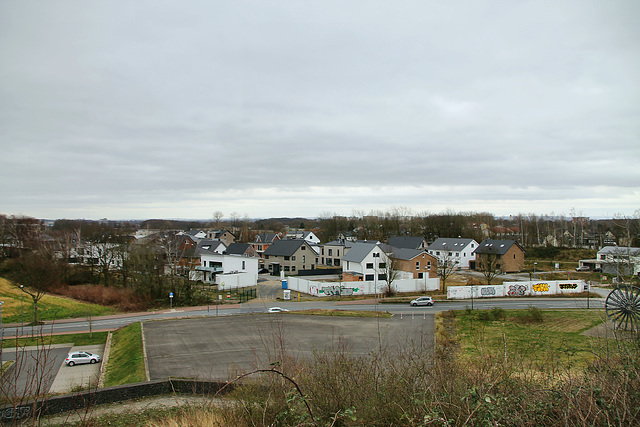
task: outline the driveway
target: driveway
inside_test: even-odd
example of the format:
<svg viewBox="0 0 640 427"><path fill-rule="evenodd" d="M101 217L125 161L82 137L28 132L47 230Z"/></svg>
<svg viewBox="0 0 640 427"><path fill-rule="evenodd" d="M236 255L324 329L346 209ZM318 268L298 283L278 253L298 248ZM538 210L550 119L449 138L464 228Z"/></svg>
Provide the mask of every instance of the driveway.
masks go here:
<svg viewBox="0 0 640 427"><path fill-rule="evenodd" d="M277 360L277 355L283 352L292 357L298 358L309 357L316 351L321 351L341 346L354 355L367 355L382 346L392 351L405 348L419 348L427 354L433 352L434 334L434 315L417 316L413 319L409 316L383 319L298 315L291 313L281 314L267 314L148 322L144 324L144 332L149 371L151 380L175 377L227 380L257 368L268 368L270 363Z"/></svg>

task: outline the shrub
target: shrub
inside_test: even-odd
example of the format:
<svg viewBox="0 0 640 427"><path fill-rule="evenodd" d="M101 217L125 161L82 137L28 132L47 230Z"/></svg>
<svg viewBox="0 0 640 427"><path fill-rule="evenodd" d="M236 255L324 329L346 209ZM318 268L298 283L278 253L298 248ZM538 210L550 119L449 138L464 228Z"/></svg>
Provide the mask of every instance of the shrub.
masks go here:
<svg viewBox="0 0 640 427"><path fill-rule="evenodd" d="M491 313L493 320L504 320L506 314L505 310L501 307L496 307L492 308Z"/></svg>

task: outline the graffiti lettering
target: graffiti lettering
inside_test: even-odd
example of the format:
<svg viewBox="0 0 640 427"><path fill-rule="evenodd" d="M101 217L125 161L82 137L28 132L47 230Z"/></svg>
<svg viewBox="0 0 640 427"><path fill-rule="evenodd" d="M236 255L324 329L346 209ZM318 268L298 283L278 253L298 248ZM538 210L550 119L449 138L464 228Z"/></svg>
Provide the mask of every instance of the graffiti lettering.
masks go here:
<svg viewBox="0 0 640 427"><path fill-rule="evenodd" d="M323 293L328 296L338 296L343 295L347 296L349 295L353 295L354 289L352 288L346 288L339 286L324 286L326 287L322 287L321 293Z"/></svg>
<svg viewBox="0 0 640 427"><path fill-rule="evenodd" d="M31 413L31 406L22 406L20 407L12 408L8 408L2 411L2 419L6 420L19 419L28 418Z"/></svg>
<svg viewBox="0 0 640 427"><path fill-rule="evenodd" d="M523 285L510 285L509 288L508 293L507 291L508 296L524 296L527 288Z"/></svg>
<svg viewBox="0 0 640 427"><path fill-rule="evenodd" d="M481 295L485 296L489 296L497 294L495 288L491 287L480 288L481 294Z"/></svg>
<svg viewBox="0 0 640 427"><path fill-rule="evenodd" d="M549 287L547 283L537 283L533 285L533 290L536 292L547 292L549 291Z"/></svg>
<svg viewBox="0 0 640 427"><path fill-rule="evenodd" d="M578 287L579 286L575 283L566 283L564 284L559 284L560 289L577 289Z"/></svg>

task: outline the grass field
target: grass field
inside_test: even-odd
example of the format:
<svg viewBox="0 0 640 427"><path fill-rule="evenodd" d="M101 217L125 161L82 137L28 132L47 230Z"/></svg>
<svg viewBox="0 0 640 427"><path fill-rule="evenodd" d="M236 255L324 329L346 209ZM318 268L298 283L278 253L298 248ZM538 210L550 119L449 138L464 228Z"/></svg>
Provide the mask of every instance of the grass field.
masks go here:
<svg viewBox="0 0 640 427"><path fill-rule="evenodd" d="M45 295L38 303L38 320L54 320L66 318L81 318L91 316L95 316L113 314L118 312L115 308L86 303L62 297L50 295ZM3 323L19 323L21 320L21 311L23 314L24 323L28 324L33 321L34 316L32 300L30 296L21 292L20 289L4 278L0 278L0 301L4 301L2 307Z"/></svg>
<svg viewBox="0 0 640 427"><path fill-rule="evenodd" d="M141 324L137 322L121 329L113 333L109 360L106 369L105 387L140 382L146 381L145 369L145 365L142 342L142 333Z"/></svg>
<svg viewBox="0 0 640 427"><path fill-rule="evenodd" d="M583 332L602 323L607 318L603 310L540 310L532 308L524 310L507 310L495 309L491 310L458 312L455 319L457 331L457 337L460 348L460 357L468 359L482 357L486 354L500 352L522 361L523 368L548 366L562 362L564 366L583 367L593 359L594 345L598 345L597 340L583 335Z"/></svg>

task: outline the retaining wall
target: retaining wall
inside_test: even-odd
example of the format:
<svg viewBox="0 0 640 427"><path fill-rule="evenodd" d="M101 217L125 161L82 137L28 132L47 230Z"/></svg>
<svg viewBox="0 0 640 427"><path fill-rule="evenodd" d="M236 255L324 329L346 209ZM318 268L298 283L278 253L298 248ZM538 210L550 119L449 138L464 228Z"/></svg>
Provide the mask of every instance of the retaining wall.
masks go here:
<svg viewBox="0 0 640 427"><path fill-rule="evenodd" d="M0 409L0 422L9 423L31 417L36 413L38 417L73 411L83 411L87 408L97 405L124 401L160 395L177 394L214 395L222 390L221 395L233 389L233 385L229 385L223 391L222 388L228 383L216 381L203 381L174 379L176 380L162 380L104 388L71 394L50 397L43 401L25 402L17 406L5 406Z"/></svg>

